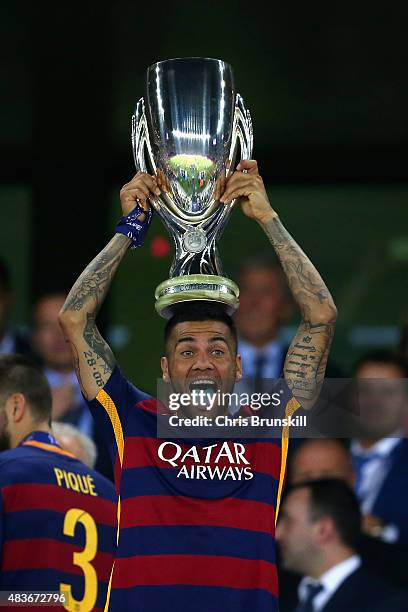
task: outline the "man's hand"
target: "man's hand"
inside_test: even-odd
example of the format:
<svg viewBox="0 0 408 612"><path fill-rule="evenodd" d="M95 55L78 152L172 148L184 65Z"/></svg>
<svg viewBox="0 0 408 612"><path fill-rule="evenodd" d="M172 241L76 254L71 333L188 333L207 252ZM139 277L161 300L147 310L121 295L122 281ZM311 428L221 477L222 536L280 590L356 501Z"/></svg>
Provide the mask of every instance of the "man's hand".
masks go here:
<svg viewBox="0 0 408 612"><path fill-rule="evenodd" d="M362 517L362 531L367 534L373 537L380 537L385 526L382 520L378 517L371 514L367 514Z"/></svg>
<svg viewBox="0 0 408 612"><path fill-rule="evenodd" d="M227 180L226 190L220 200L223 204L229 204L232 200L237 198L241 199L241 203L244 214L262 224L277 216L269 201L261 176L259 175L257 161L253 160L243 160L237 167L237 169Z"/></svg>
<svg viewBox="0 0 408 612"><path fill-rule="evenodd" d="M158 196L161 192L156 177L155 177L143 172L138 172L131 180L131 181L123 186L120 192L120 197L123 215L126 216L133 211L138 202L145 211L148 211L150 207L147 201L148 198L152 196Z"/></svg>

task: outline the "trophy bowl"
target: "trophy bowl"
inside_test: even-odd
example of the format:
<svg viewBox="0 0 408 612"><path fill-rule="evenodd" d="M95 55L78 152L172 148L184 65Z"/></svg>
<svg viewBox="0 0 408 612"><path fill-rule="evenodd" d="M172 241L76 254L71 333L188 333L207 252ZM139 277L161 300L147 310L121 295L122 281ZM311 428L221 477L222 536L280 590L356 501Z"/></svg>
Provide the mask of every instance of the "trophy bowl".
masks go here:
<svg viewBox="0 0 408 612"><path fill-rule="evenodd" d="M231 66L221 60L204 58L181 58L158 62L147 69L147 97L138 101L132 121L132 144L136 169L156 175L162 195L149 198L150 202L166 226L175 243L175 255L170 271L170 278L159 285L155 291L157 313L167 318L172 317L172 305L187 300L211 300L220 302L231 315L239 304L239 289L235 283L223 275L216 243L223 231L235 202L226 205L218 201L224 191L228 174L240 160L251 158L253 140L251 119L240 95L236 94Z"/></svg>

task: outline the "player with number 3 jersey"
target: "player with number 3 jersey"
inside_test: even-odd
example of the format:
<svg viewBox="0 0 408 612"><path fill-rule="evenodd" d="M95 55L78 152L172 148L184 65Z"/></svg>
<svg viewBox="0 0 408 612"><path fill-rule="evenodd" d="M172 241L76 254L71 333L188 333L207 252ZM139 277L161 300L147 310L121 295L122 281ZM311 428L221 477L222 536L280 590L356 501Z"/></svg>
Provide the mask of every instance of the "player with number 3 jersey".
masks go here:
<svg viewBox="0 0 408 612"><path fill-rule="evenodd" d="M51 415L51 394L47 381L37 367L21 356L0 356L0 443L1 447L0 460L0 591L43 593L60 591L65 601L58 608L78 612L104 609L116 541L116 497L112 483L61 448L54 437L49 426Z"/></svg>

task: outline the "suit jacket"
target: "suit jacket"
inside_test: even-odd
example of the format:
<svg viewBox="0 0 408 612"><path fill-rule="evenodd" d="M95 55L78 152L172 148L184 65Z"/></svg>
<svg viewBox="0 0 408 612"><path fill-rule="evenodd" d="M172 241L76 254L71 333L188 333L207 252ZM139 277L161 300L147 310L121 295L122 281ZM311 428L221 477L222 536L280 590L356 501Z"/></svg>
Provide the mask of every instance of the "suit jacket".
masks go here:
<svg viewBox="0 0 408 612"><path fill-rule="evenodd" d="M19 354L24 355L29 357L33 357L32 349L30 344L28 338L18 332L6 330L6 335L9 342L10 340L10 348L8 352L10 354ZM2 354L1 349L0 354Z"/></svg>
<svg viewBox="0 0 408 612"><path fill-rule="evenodd" d="M394 589L400 589L408 592L408 548L395 544L386 543L377 538L363 534L360 539L357 550L362 559L363 566L373 580L383 583L384 581ZM297 590L301 577L300 575L282 568L279 562L279 554L278 556L280 603L280 612L291 612L296 607L297 597Z"/></svg>
<svg viewBox="0 0 408 612"><path fill-rule="evenodd" d="M372 510L372 514L382 519L385 524L394 524L399 528L400 536L400 542L408 545L408 439L404 438L400 442L394 449L390 457L390 466L386 477L380 489Z"/></svg>
<svg viewBox="0 0 408 612"><path fill-rule="evenodd" d="M384 583L380 581L374 576L368 573L361 566L346 579L328 601L321 612L408 612L408 594L396 590Z"/></svg>
<svg viewBox="0 0 408 612"><path fill-rule="evenodd" d="M281 344L279 346L279 350L275 358L276 371L280 373L277 375L281 378L283 375L284 364L289 347L289 345ZM343 378L345 374L344 370L336 363L329 359L327 365L326 369L325 378ZM244 359L243 362L243 368L244 376L248 375L246 371L247 367Z"/></svg>

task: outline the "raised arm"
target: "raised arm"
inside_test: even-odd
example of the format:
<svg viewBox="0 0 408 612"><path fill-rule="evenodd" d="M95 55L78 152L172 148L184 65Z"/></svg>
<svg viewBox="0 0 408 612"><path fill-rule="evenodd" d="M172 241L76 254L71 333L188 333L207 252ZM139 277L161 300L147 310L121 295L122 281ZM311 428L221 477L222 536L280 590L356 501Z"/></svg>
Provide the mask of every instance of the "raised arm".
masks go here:
<svg viewBox="0 0 408 612"><path fill-rule="evenodd" d="M81 388L86 398L90 400L96 397L99 391L107 382L115 366L115 359L112 351L101 335L96 324L96 316L105 298L119 265L132 242L132 238L117 232L107 245L84 270L72 288L59 315L59 319L65 337L71 348L73 363ZM137 200L144 210L148 210L147 199L152 192L157 193L158 189L155 179L144 173L138 173L132 180L122 188L120 195L123 214L128 215L134 210ZM143 224L146 219L146 213L140 212L135 220Z"/></svg>
<svg viewBox="0 0 408 612"><path fill-rule="evenodd" d="M334 332L337 312L334 302L323 280L312 263L282 224L275 212L272 217L261 224L282 264L293 296L299 307L301 314L301 322L287 352L284 367L284 375L288 385L303 407L307 409L313 405L317 397L324 378L330 348Z"/></svg>
<svg viewBox="0 0 408 612"><path fill-rule="evenodd" d="M301 314L301 321L296 334L292 341L287 354L284 367L284 375L288 385L303 407L307 409L313 405L318 395L323 380L337 316L337 311L333 300L323 280L309 259L284 227L269 201L255 160L242 161L237 170L228 182L226 191L221 199L225 204L237 197L242 198L242 207L245 214L258 222L268 237L281 263L293 296L299 307Z"/></svg>

